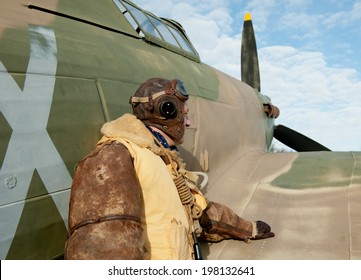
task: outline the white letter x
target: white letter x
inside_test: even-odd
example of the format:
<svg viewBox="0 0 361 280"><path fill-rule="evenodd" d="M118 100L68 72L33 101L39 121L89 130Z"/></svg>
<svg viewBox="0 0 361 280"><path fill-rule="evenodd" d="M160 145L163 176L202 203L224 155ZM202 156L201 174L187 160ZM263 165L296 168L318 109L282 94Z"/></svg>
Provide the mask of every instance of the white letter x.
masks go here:
<svg viewBox="0 0 361 280"><path fill-rule="evenodd" d="M0 61L0 110L13 130L3 163L0 170L0 255L0 259L5 259L24 207L24 203L35 168L38 172L49 193L65 190L70 187L72 179L62 159L52 141L46 129L52 102L57 64L57 49L54 31L48 28L32 26L29 28L30 38L30 57L23 92ZM67 221L67 208L63 200L59 201L54 200L64 221Z"/></svg>

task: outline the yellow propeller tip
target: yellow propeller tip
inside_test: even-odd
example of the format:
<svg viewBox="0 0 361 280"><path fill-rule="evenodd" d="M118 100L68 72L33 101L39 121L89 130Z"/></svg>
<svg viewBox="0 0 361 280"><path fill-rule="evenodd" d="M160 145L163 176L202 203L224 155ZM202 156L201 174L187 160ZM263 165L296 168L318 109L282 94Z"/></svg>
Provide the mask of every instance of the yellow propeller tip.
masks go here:
<svg viewBox="0 0 361 280"><path fill-rule="evenodd" d="M244 18L244 21L251 21L252 19L251 14L248 12L247 12Z"/></svg>

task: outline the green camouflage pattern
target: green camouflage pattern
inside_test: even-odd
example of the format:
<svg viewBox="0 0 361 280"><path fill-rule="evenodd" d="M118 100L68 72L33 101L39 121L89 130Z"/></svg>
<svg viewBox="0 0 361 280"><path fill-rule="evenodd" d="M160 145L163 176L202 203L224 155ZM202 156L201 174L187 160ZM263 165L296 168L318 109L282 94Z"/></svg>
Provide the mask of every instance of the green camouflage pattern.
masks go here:
<svg viewBox="0 0 361 280"><path fill-rule="evenodd" d="M230 240L219 244L203 244L204 255L209 259L226 258L244 259L281 258L337 258L342 259L361 258L361 223L360 212L361 183L360 152L340 153L267 153L272 137L274 121L267 118L263 112L262 104L263 96L244 83L201 62L199 58L179 52L170 46L149 42L137 33L112 0L35 1L5 0L0 3L0 245L0 259L57 259L62 257L67 233L68 205L71 182L77 163L94 148L100 137L100 128L103 123L130 111L129 98L141 83L152 77L176 78L182 80L191 96L189 103L192 126L187 129L185 142L180 149L189 169L208 172L209 184L203 191L210 197L227 204L246 218L263 219L271 224L276 234L275 239L247 244ZM325 244L334 244L333 250L326 249ZM283 245L287 245L289 249L286 254ZM298 211L295 215L292 210L294 206ZM317 253L310 254L311 249Z"/></svg>

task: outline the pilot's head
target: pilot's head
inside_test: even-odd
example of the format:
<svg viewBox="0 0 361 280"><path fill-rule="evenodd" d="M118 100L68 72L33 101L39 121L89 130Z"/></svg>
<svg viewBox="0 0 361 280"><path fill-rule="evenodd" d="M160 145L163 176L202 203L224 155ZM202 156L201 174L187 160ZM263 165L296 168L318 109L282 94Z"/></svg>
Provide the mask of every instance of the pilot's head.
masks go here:
<svg viewBox="0 0 361 280"><path fill-rule="evenodd" d="M143 83L137 90L130 101L133 110L133 114L146 125L155 127L159 129L169 136L176 144L182 143L185 129L190 124L187 116L188 110L186 103L189 97L187 92L182 82L176 79L170 80L159 78L152 78Z"/></svg>

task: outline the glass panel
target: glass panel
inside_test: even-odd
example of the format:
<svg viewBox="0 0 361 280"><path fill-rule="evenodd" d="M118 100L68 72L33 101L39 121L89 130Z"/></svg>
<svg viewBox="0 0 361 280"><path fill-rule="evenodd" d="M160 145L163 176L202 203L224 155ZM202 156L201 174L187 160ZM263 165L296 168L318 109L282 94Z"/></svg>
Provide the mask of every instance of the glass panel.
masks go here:
<svg viewBox="0 0 361 280"><path fill-rule="evenodd" d="M180 44L183 49L191 53L194 53L191 47L190 47L188 43L183 37L178 30L174 29L175 28L170 27L170 29L172 33L176 38L177 40Z"/></svg>
<svg viewBox="0 0 361 280"><path fill-rule="evenodd" d="M125 1L119 0L113 0L113 1L126 18L136 31L136 32L154 43L169 49L170 50L183 55L187 57L198 61L199 57L197 53L193 48L187 37L179 30L173 26L172 20L162 20L151 14L140 9Z"/></svg>
<svg viewBox="0 0 361 280"><path fill-rule="evenodd" d="M151 16L149 17L154 25L160 33L166 42L167 42L177 47L181 47L180 46L177 41L164 23L159 20Z"/></svg>
<svg viewBox="0 0 361 280"><path fill-rule="evenodd" d="M155 27L154 26L145 14L144 15L141 11L125 2L123 2L126 7L131 14L133 15L140 26L144 31L144 32L148 33L153 36L159 38L157 39L162 39L162 38Z"/></svg>
<svg viewBox="0 0 361 280"><path fill-rule="evenodd" d="M135 30L137 31L138 25L133 18L129 13L126 8L122 5L120 1L116 0L113 0L113 1L119 9L129 22L132 26L134 29Z"/></svg>

